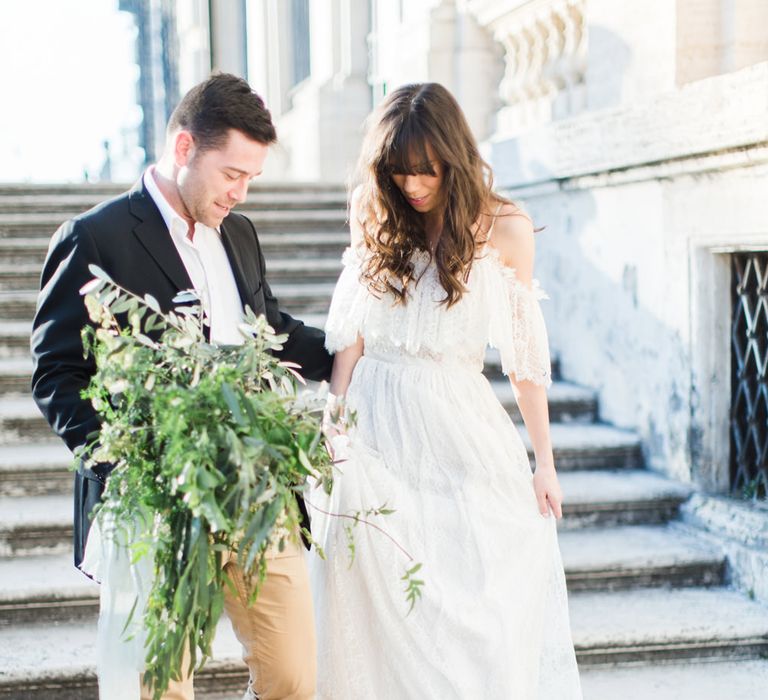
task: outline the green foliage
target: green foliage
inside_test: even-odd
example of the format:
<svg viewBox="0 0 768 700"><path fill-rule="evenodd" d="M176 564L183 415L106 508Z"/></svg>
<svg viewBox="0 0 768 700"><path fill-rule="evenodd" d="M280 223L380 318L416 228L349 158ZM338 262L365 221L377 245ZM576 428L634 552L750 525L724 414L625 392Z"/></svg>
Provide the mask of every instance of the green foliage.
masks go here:
<svg viewBox="0 0 768 700"><path fill-rule="evenodd" d="M742 490L742 496L744 500L761 501L766 501L768 498L768 481L762 472L751 480L745 483Z"/></svg>
<svg viewBox="0 0 768 700"><path fill-rule="evenodd" d="M238 346L216 346L206 342L201 310L192 294L180 295L176 309L164 314L153 297L140 298L115 284L101 269L90 267L96 278L82 289L92 324L83 329L84 348L95 357L97 370L84 396L90 400L103 421L95 442L80 455L88 461L114 464L100 510L117 523L136 524L132 545L134 559L153 552L155 577L144 618L146 633L146 679L158 699L172 678L179 678L185 645L190 649L192 669L210 656L214 631L223 609L223 593L227 580L221 563L225 553L233 550L252 585L252 600L266 572L266 552L269 547L283 548L289 538L297 538L301 520L296 498L311 473L330 491L333 469L320 430L321 404L297 393L295 365L277 360L272 352L279 349L286 336L276 336L264 318L247 311L242 327L245 342Z"/></svg>
<svg viewBox="0 0 768 700"><path fill-rule="evenodd" d="M415 562L414 557L384 529L370 519L376 516L386 516L392 514L396 511L388 507L386 503L379 507L342 513L331 513L320 508L307 501L313 509L330 517L338 518L344 522L343 528L345 534L348 557L348 569L353 566L356 554L355 529L360 524L379 532L386 538L402 553L409 563L409 566L400 580L405 582L406 601L409 606L407 614L412 611L417 601L421 598L425 581L414 576L422 568L422 564ZM324 560L324 554L321 549L319 553Z"/></svg>
<svg viewBox="0 0 768 700"><path fill-rule="evenodd" d="M409 608L408 613L410 614L417 601L421 597L424 584L424 580L416 578L415 574L419 572L422 567L422 563L418 563L406 570L405 574L401 578L405 583L406 600L409 604Z"/></svg>

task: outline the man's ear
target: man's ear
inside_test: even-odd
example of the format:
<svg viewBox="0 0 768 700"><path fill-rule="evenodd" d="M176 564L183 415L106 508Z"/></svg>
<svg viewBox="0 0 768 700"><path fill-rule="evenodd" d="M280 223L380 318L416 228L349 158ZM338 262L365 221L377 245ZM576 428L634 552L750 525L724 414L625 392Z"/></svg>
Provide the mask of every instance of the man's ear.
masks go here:
<svg viewBox="0 0 768 700"><path fill-rule="evenodd" d="M191 133L186 130L181 130L174 136L174 157L176 165L179 167L187 166L193 157L195 149L194 139Z"/></svg>

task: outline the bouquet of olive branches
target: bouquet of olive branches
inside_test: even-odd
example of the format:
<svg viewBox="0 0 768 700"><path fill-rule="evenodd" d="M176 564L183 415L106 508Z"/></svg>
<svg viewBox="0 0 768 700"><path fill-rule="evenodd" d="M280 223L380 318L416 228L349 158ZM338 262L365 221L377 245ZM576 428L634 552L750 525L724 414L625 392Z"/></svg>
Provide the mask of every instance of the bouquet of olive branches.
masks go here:
<svg viewBox="0 0 768 700"><path fill-rule="evenodd" d="M103 420L98 437L79 456L87 461L114 464L98 514L114 523L131 523L130 544L134 560L152 552L154 576L145 610L133 610L143 617L146 655L145 678L158 699L172 678L179 678L185 647L191 654L190 670L210 656L212 639L222 611L226 575L221 562L225 553L235 552L240 566L253 582L253 599L266 572L266 555L269 547L281 549L289 538L298 536L301 520L297 499L309 475L330 490L333 467L319 427L323 405L296 392L296 366L274 357L286 336L276 336L266 320L247 310L241 328L245 339L241 346L216 346L206 341L203 315L193 294L179 295L175 309L164 314L152 296L139 297L116 285L101 269L91 266L95 279L82 289L92 324L83 329L84 348L95 357L97 370L85 394Z"/></svg>

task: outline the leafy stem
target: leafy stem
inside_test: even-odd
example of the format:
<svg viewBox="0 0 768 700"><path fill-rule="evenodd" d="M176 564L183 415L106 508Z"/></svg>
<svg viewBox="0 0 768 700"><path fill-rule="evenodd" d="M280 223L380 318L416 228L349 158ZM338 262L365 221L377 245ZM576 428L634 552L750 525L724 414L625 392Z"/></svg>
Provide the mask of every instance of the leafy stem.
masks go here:
<svg viewBox="0 0 768 700"><path fill-rule="evenodd" d="M380 532L387 538L406 556L409 561L414 561L414 557L392 536L384 529L375 523L368 520L363 516L361 511L349 514L347 513L335 513L327 511L315 505L305 497L305 502L314 510L324 515L345 520L351 520L356 524L360 523L372 528ZM373 515L378 514L387 515L394 511L383 508L366 511L366 514Z"/></svg>

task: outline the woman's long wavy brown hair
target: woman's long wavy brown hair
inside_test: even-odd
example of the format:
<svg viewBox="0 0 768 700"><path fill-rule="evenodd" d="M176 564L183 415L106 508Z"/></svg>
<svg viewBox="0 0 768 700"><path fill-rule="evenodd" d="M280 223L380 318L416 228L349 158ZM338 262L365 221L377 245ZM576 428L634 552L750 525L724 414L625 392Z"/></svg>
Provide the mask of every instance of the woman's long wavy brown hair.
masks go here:
<svg viewBox="0 0 768 700"><path fill-rule="evenodd" d="M447 89L436 83L405 85L392 92L372 115L358 165L357 183L361 184L357 210L366 246L371 251L362 276L375 293L392 293L398 302L406 303L409 285L417 283L412 257L416 250L430 251L425 229L425 217L412 208L391 177L396 173L412 173L416 164L422 164L422 172L434 174L427 151L427 145L443 167L442 195L443 229L433 255L441 284L447 294L443 302L451 306L461 299L478 246L484 242L484 232L480 230L481 215L495 216L496 204L508 201L492 191L493 181L490 167L481 157L477 145L459 105Z"/></svg>

